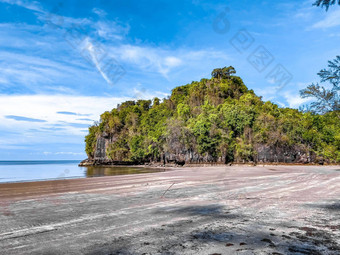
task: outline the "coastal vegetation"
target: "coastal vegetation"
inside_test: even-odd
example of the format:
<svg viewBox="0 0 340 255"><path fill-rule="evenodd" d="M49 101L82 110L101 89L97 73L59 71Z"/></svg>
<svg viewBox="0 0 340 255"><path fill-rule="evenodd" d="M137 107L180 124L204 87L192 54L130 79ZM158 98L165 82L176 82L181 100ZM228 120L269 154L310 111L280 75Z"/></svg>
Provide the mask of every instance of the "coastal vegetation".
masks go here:
<svg viewBox="0 0 340 255"><path fill-rule="evenodd" d="M322 163L327 162L331 163L340 162L340 131L339 108L324 108L319 112L317 107L312 111L304 111L279 106L269 101L264 101L245 85L240 77L236 76L236 70L232 66L213 70L211 79L202 79L183 86L175 87L168 98L148 100L126 101L110 111L104 112L100 117L100 121L89 128L89 134L85 137L87 155L90 159L101 159L124 162L164 162L168 160L178 162L219 162L223 163L234 162L249 162L270 161L285 162Z"/></svg>
<svg viewBox="0 0 340 255"><path fill-rule="evenodd" d="M340 56L338 56L332 61L328 61L328 69L322 69L318 74L321 80L320 81L321 84L327 83L328 87L320 85L319 83L309 85L306 89L301 90L300 93L303 98L312 98L315 100L309 106L308 110L317 113L325 113L330 111L334 111L339 113L340 107L340 99L339 95L340 89ZM338 113L337 116L340 121L340 116Z"/></svg>

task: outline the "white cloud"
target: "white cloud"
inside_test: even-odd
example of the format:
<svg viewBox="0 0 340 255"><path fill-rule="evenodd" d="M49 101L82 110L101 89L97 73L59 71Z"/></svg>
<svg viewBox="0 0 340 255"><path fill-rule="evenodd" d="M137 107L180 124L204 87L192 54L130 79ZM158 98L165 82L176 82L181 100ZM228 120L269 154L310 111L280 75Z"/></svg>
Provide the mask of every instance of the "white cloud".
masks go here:
<svg viewBox="0 0 340 255"><path fill-rule="evenodd" d="M56 152L53 154L60 155L71 155L75 156L80 155L84 155L84 152Z"/></svg>
<svg viewBox="0 0 340 255"><path fill-rule="evenodd" d="M143 88L141 89L137 88L133 88L133 94L132 98L135 100L144 99L146 100L155 98L156 97L161 98L161 99L166 97L170 95L168 93L164 93L159 91L150 91Z"/></svg>
<svg viewBox="0 0 340 255"><path fill-rule="evenodd" d="M42 7L40 3L36 1L14 0L0 0L1 2L22 7L27 9L33 11L37 18L42 21L45 25L45 27L55 28L53 29L61 28L66 30L69 29L79 28L85 32L89 27L94 30L96 34L105 39L111 39L122 40L127 33L128 33L131 27L127 24L118 24L118 22L109 20L97 21L95 22L87 18L76 18L65 16L58 15L61 7L58 3L51 10L47 10ZM105 18L107 14L104 10L97 8L93 8L92 12L96 14L101 18Z"/></svg>
<svg viewBox="0 0 340 255"><path fill-rule="evenodd" d="M292 108L298 108L303 105L311 101L310 99L306 98L301 98L300 94L297 92L298 93L289 92L285 92L284 95L283 95L288 104L289 107Z"/></svg>
<svg viewBox="0 0 340 255"><path fill-rule="evenodd" d="M165 65L169 67L176 67L182 64L182 63L181 59L171 56L167 57L165 59Z"/></svg>
<svg viewBox="0 0 340 255"><path fill-rule="evenodd" d="M93 28L95 29L97 33L100 37L111 41L113 40L117 40L119 41L124 39L124 38L128 33L131 27L127 24L123 25L119 25L118 22L105 20L106 21L99 21L92 24Z"/></svg>
<svg viewBox="0 0 340 255"><path fill-rule="evenodd" d="M85 48L89 53L91 57L91 59L93 63L94 64L101 75L105 80L107 83L112 84L112 82L108 77L104 71L102 69L99 63L99 61L97 57L96 50L97 50L93 44L89 41L89 38L86 38L85 45L86 43Z"/></svg>
<svg viewBox="0 0 340 255"><path fill-rule="evenodd" d="M99 8L94 8L93 7L92 12L96 14L100 17L105 17L107 14L105 11Z"/></svg>
<svg viewBox="0 0 340 255"><path fill-rule="evenodd" d="M311 27L314 28L326 28L335 27L340 25L340 9L333 9L335 10L330 10L324 15L326 15L324 19L316 23Z"/></svg>
<svg viewBox="0 0 340 255"><path fill-rule="evenodd" d="M178 70L188 67L192 68L196 66L201 66L208 63L215 63L218 61L230 61L230 57L221 51L211 50L193 50L181 49L171 50L158 47L138 46L127 44L123 45L109 48L112 55L120 60L147 72L156 72L162 75L163 77L168 78L169 73Z"/></svg>
<svg viewBox="0 0 340 255"><path fill-rule="evenodd" d="M69 111L75 112L81 114L89 114L88 118L95 120L99 119L100 114L115 107L119 103L128 99L129 98L109 97L73 96L61 95L22 95L18 96L0 95L0 128L4 130L10 130L14 132L19 132L24 136L26 134L39 133L32 136L38 137L40 133L49 133L54 135L58 134L81 135L83 136L87 125L93 124L92 121L84 120L78 120L80 116L58 114L58 112ZM45 120L47 122L41 123L22 121L18 121L6 118L9 115L20 116L28 118Z"/></svg>
<svg viewBox="0 0 340 255"><path fill-rule="evenodd" d="M30 10L38 12L43 12L43 10L41 6L37 1L33 1L17 0L0 0L0 2L7 3L7 4L16 5L27 9Z"/></svg>
<svg viewBox="0 0 340 255"><path fill-rule="evenodd" d="M56 4L53 9L49 10L44 9L41 4L37 1L15 0L0 0L0 2L7 3L7 4L16 5L23 8L33 11L37 18L49 25L65 26L70 25L79 24L86 25L84 24L89 24L91 22L86 18L75 18L64 16L59 15L60 4Z"/></svg>
<svg viewBox="0 0 340 255"><path fill-rule="evenodd" d="M38 56L31 56L27 54L23 54L11 52L6 52L2 51L0 54L0 59L3 63L0 68L0 84L2 85L0 89L2 93L5 93L20 89L36 93L41 93L45 91L64 93L74 93L73 89L67 88L68 85L74 85L77 78L76 74L81 74L82 77L86 76L88 81L96 78L96 74L91 70L89 66L84 65L85 61L78 60L70 59L70 62L66 61L59 61L63 59L62 55L57 61ZM91 72L86 71L86 69L90 70Z"/></svg>
<svg viewBox="0 0 340 255"><path fill-rule="evenodd" d="M39 13L34 14L45 24L43 28L45 33L41 33L42 27L37 25L30 25L15 23L5 23L0 24L0 46L15 48L15 51L4 51L0 52L0 60L5 62L0 68L1 82L10 84L16 83L35 93L43 93L50 84L62 89L56 90L61 92L65 87L55 83L73 80L76 78L75 74L81 74L77 76L86 76L91 75L93 79L99 76L92 76L88 70L96 70L87 64L91 62L108 84L112 84L112 78L100 65L98 57L98 51L102 51L102 55L107 53L102 44L94 38L101 37L107 39L115 38L120 40L128 33L129 25L123 26L114 21L100 21L94 22L87 19L78 18L78 19L58 15L58 11L55 13L46 11L39 7ZM16 1L12 3L10 3L33 10L22 1ZM88 77L83 79L89 81ZM40 86L35 86L35 84L40 84ZM7 41L11 42L10 46ZM49 86L54 91L53 87Z"/></svg>
<svg viewBox="0 0 340 255"><path fill-rule="evenodd" d="M87 132L87 127L93 124L93 120L99 120L99 116L105 111L109 111L124 101L142 99L149 99L166 96L164 93L144 90L133 89L134 94L129 97L110 97L88 96L50 95L0 95L0 132L4 134L0 138L0 147L9 146L13 146L31 142L35 144L41 142L49 143L58 142L71 142L67 139L83 139ZM17 116L27 118L27 121L17 121L16 118L9 118L5 116ZM28 120L35 119L46 121L44 122L33 122ZM61 114L61 112L69 112L77 114ZM78 116L86 116L86 118L81 118Z"/></svg>
<svg viewBox="0 0 340 255"><path fill-rule="evenodd" d="M307 21L313 19L316 12L319 14L320 14L320 10L314 6L311 5L310 0L305 0L307 1L296 3L295 2L296 6L292 6L291 10L288 12L290 16L293 9L295 10L295 15L293 15L293 17L301 20Z"/></svg>
<svg viewBox="0 0 340 255"><path fill-rule="evenodd" d="M269 86L271 87L259 88L255 88L254 90L257 96L261 96L265 102L266 101L267 101L275 99L277 95L277 91L274 86Z"/></svg>
<svg viewBox="0 0 340 255"><path fill-rule="evenodd" d="M62 152L64 151L59 152L43 151L44 152L29 153L32 155L42 155L46 156L55 155L61 155L78 156L84 156L84 157L86 156L85 152Z"/></svg>
<svg viewBox="0 0 340 255"><path fill-rule="evenodd" d="M175 71L178 75L182 75L184 70L197 68L200 70L217 62L221 62L230 61L229 57L221 51L211 50L197 50L179 49L173 50L160 47L143 46L139 46L127 44L121 44L123 40L129 31L129 25L110 20L101 20L94 22L87 19L76 19L68 17L60 16L56 13L46 11L41 7L39 7L40 12L34 14L48 26L48 22L53 22L60 23L64 29L72 28L72 24L79 24L89 34L84 34L84 40L78 38L82 43L76 46L80 52L87 54L87 60L92 61L99 73L107 83L112 84L110 76L101 66L96 51L101 50L110 52L112 58L117 59L119 63L125 62L128 66L140 71L150 73L157 73L168 79L170 75L173 76ZM29 52L33 52L40 48L44 49L51 46L51 40L57 44L53 48L61 49L63 53L58 55L63 57L66 65L62 66L42 58L26 56L23 54L18 54L15 59L21 59L20 63L14 62L9 62L7 57L5 62L12 64L0 70L0 74L5 81L15 82L19 84L29 84L29 89L36 93L44 93L46 86L58 81L58 77L66 77L61 80L70 81L69 74L80 73L81 70L69 69L68 56L65 52L72 52L73 48L66 44L64 40L58 40L59 35L62 39L63 33L58 30L53 31L53 38L40 38L34 38L33 42L26 44L26 38L31 38L32 33L41 29L39 26L27 28L25 40L20 40L21 36L16 34L3 40L2 44L7 44L8 41L12 41L17 44L17 48L26 48ZM107 48L95 41L97 36L105 39L116 40L120 41L118 46L110 47L107 41ZM31 49L32 43L36 44L38 41L46 45ZM99 9L92 10L103 18L104 13ZM85 59L77 58L75 59L84 66L86 63ZM32 88L35 83L44 83L43 88L38 87ZM60 87L60 93L65 87L58 84L52 84L53 86ZM16 1L12 4L21 5L25 5L20 1Z"/></svg>
<svg viewBox="0 0 340 255"><path fill-rule="evenodd" d="M84 138L88 131L87 127L93 124L93 120L99 120L99 116L105 111L109 111L119 103L127 100L146 99L151 99L156 96L161 97L162 93L143 90L133 89L135 94L128 98L122 97L77 96L57 95L32 95L18 96L0 95L0 149L5 150L26 150L29 152L41 150L40 154L45 151L48 156L78 156L85 155L81 152L83 149ZM15 118L5 118L10 115L42 120L47 122L39 122L21 121L16 121ZM73 112L78 115L61 114L57 112ZM80 115L86 115L86 118L81 118Z"/></svg>
<svg viewBox="0 0 340 255"><path fill-rule="evenodd" d="M286 107L287 107L285 104L279 101L274 102L281 107L285 108Z"/></svg>

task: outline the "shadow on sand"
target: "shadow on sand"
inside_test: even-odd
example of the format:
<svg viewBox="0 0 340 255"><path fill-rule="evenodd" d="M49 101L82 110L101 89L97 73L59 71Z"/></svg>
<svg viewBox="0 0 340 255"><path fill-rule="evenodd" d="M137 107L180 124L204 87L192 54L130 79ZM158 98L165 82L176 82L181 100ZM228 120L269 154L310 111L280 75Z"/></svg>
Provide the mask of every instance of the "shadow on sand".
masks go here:
<svg viewBox="0 0 340 255"><path fill-rule="evenodd" d="M270 224L267 228L263 228L259 229L257 220L248 216L230 213L227 208L217 204L209 205L195 205L180 207L176 207L170 206L156 210L149 217L156 216L160 214L168 219L174 219L169 223L151 228L147 231L137 233L130 236L121 237L114 239L111 243L107 243L93 247L85 254L119 254L123 255L132 254L192 254L196 253L205 254L236 254L244 252L247 254L256 254L261 251L267 254L279 255L280 254L309 254L313 255L330 254L340 254L340 249L329 232L308 227L290 227L290 232L285 234L275 230L280 229L281 225ZM325 206L326 209L333 210L339 210L339 203ZM214 252L210 252L210 247L220 247ZM205 253L208 249L210 253ZM263 229L269 229L264 232ZM267 219L269 223L271 219Z"/></svg>

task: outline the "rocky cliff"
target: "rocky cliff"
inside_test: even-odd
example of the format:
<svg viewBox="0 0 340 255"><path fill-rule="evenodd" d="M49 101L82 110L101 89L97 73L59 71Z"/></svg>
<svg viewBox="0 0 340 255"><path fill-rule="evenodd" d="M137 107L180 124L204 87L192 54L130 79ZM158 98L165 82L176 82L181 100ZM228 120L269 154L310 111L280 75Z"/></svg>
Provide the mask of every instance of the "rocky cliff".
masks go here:
<svg viewBox="0 0 340 255"><path fill-rule="evenodd" d="M192 151L184 151L177 153L169 153L165 152L157 161L122 161L110 159L106 152L109 148L109 146L112 141L107 137L98 137L94 157L83 161L82 165L135 165L149 163L161 165L180 165L178 166L197 164L223 164L234 163L227 160L227 158L222 156L215 158L207 154L203 156ZM284 151L279 148L271 148L265 145L261 145L256 152L256 157L251 161L242 160L235 163L253 163L257 164L264 163L304 163L302 164L311 163L324 164L325 162L321 157L318 160L315 153L307 153L302 150L298 150Z"/></svg>

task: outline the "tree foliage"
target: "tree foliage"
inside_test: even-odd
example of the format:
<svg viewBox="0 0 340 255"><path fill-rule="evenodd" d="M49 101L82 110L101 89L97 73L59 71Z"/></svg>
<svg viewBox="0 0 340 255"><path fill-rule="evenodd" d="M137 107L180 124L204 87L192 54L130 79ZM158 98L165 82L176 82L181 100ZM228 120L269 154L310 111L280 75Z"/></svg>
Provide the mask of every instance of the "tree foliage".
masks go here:
<svg viewBox="0 0 340 255"><path fill-rule="evenodd" d="M300 93L303 98L312 98L317 101L312 102L310 106L310 110L317 113L325 113L331 111L335 111L340 119L339 109L340 111L340 94L339 96L340 88L340 56L337 56L335 60L328 62L328 69L321 70L318 74L321 79L320 82L323 83L329 82L332 88L327 88L318 84L313 84L309 85L306 89L301 90Z"/></svg>
<svg viewBox="0 0 340 255"><path fill-rule="evenodd" d="M335 5L337 2L340 6L340 0L318 0L313 4L315 5L319 7L319 6L327 8L326 9L326 11L328 10L331 5Z"/></svg>
<svg viewBox="0 0 340 255"><path fill-rule="evenodd" d="M340 162L340 121L336 117L336 112L329 109L322 115L310 112L304 113L296 109L282 108L270 102L263 102L252 90L248 90L240 77L234 75L236 70L230 66L213 70L211 79L204 79L182 86L174 88L170 97L163 99L128 101L121 104L116 108L102 114L99 124L89 127L89 133L86 137L86 151L89 157L93 159L98 137L106 137L110 142L106 152L107 156L112 160L145 162L154 161L162 161L166 155L194 155L198 161L202 160L214 162L236 162L256 161L261 148L269 148L271 155L295 155L299 154L314 155L314 158L323 159L332 162ZM337 83L335 76L338 61L330 63L330 69L321 71L320 75L326 82Z"/></svg>
<svg viewBox="0 0 340 255"><path fill-rule="evenodd" d="M229 67L217 68L213 70L211 74L213 78L222 79L230 79L230 77L234 74L236 74L236 71L234 67L230 66Z"/></svg>

